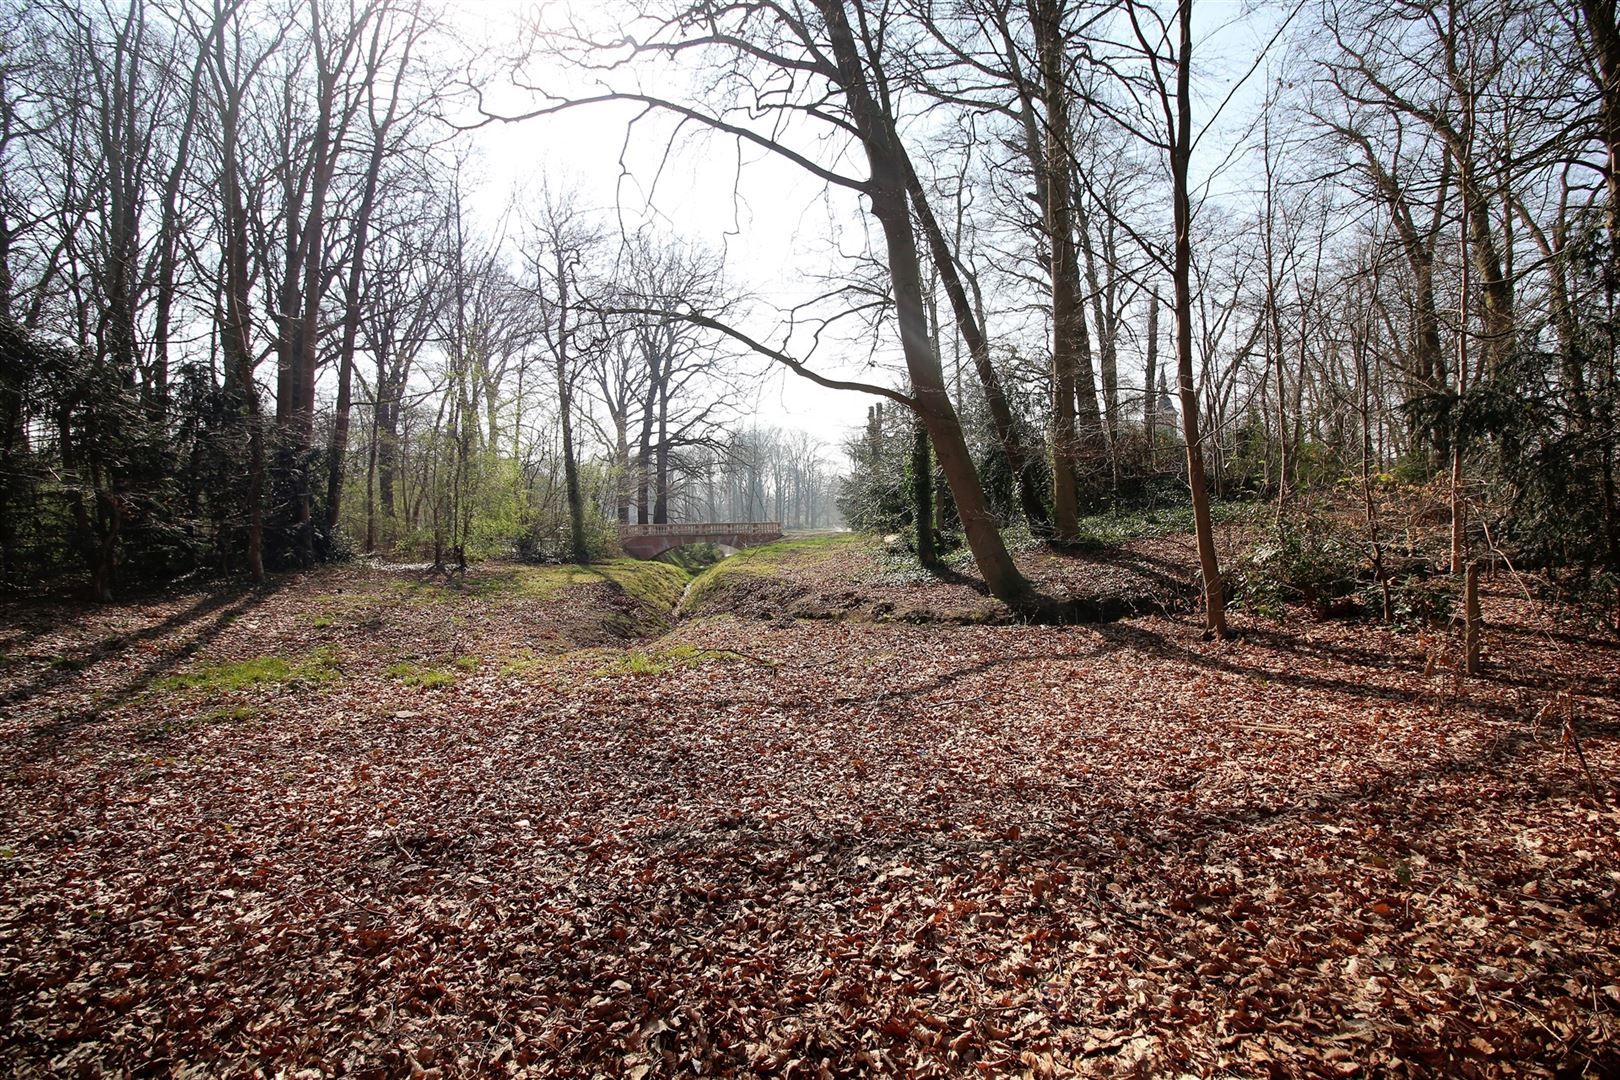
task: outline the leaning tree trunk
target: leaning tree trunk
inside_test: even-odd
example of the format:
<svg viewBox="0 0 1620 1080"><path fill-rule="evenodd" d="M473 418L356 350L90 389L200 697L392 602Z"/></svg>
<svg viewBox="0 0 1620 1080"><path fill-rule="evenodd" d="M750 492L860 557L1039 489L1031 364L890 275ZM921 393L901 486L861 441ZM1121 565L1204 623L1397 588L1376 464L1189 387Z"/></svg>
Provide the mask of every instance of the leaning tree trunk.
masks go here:
<svg viewBox="0 0 1620 1080"><path fill-rule="evenodd" d="M914 392L913 407L922 420L953 495L970 549L991 593L1020 610L1031 606L1030 588L1012 560L991 513L957 415L949 397L940 365L929 344L923 284L907 189L909 167L891 118L882 111L869 89L856 41L840 0L816 0L824 18L842 86L872 172L868 187L873 215L883 231L902 350Z"/></svg>
<svg viewBox="0 0 1620 1080"><path fill-rule="evenodd" d="M967 347L983 392L996 436L1016 480L1022 510L1033 532L1042 533L1050 527L1050 518L1032 461L1032 453L1024 442L991 359L987 335L973 309L943 232L914 171L908 164L909 189L918 221L929 244L933 260L950 301L959 332Z"/></svg>

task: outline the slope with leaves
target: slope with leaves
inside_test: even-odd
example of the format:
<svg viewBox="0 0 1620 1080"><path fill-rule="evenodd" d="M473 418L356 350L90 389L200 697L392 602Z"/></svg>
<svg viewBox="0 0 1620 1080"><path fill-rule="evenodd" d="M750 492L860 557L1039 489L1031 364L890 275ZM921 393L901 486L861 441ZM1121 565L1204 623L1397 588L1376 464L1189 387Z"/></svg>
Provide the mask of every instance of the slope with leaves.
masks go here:
<svg viewBox="0 0 1620 1080"><path fill-rule="evenodd" d="M162 656L188 641L179 611L39 612L6 621L8 704L0 809L0 1057L22 1071L248 1071L558 1075L1056 1075L1599 1072L1620 1062L1619 814L1620 692L1614 645L1570 634L1524 602L1492 595L1492 676L1463 684L1429 673L1409 637L1337 624L1244 622L1241 641L1204 643L1191 622L1155 616L1090 628L698 618L662 638L613 645L623 594L581 584L523 603L510 590L378 604L342 574L299 580L233 618L195 652L210 661L333 645L341 679L250 682L234 689L120 695L132 654ZM73 671L40 672L28 657L121 619L127 644ZM454 676L443 686L415 687L384 673L405 650ZM52 711L100 694L96 710L66 725ZM1568 717L1598 789L1559 736ZM318 617L351 602L354 621L317 628ZM163 725L227 706L245 714Z"/></svg>

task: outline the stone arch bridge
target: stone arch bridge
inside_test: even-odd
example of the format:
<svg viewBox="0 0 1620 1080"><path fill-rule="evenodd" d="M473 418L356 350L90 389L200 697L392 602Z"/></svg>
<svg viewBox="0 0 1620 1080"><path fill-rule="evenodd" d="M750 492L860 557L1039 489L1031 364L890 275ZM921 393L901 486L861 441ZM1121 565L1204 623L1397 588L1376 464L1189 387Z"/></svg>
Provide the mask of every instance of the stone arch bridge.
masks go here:
<svg viewBox="0 0 1620 1080"><path fill-rule="evenodd" d="M739 549L770 542L781 538L783 534L781 522L721 522L705 523L619 525L620 545L626 554L639 559L653 559L664 552L689 544L708 543Z"/></svg>

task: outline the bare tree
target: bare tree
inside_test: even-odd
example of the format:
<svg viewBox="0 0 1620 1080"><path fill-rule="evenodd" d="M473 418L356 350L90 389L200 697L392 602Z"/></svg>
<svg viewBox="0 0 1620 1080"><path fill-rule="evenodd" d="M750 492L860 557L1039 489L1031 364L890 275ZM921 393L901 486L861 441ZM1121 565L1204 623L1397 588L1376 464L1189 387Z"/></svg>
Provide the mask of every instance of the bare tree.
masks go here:
<svg viewBox="0 0 1620 1080"><path fill-rule="evenodd" d="M751 3L712 13L677 5L662 16L645 15L630 51L635 58L707 51L732 66L722 82L738 91L717 110L631 90L613 90L547 107L541 112L605 101L635 102L700 124L788 160L835 187L861 195L881 233L900 348L913 390L909 396L880 386L824 377L786 353L701 313L688 313L689 320L726 332L738 341L825 385L874 393L903 403L921 416L959 509L968 543L992 593L1021 607L1030 595L996 527L938 360L929 344L923 273L912 219L910 158L901 139L887 70L883 64L887 12L862 3L819 0L808 8ZM772 119L825 129L861 151L869 170L864 178L849 176L822 165L789 143L790 134L771 126ZM749 73L778 82L764 125L751 126L748 116L756 97L747 87ZM587 54L594 61L613 49L605 44Z"/></svg>
<svg viewBox="0 0 1620 1080"><path fill-rule="evenodd" d="M1215 636L1226 636L1225 599L1215 544L1205 469L1192 355L1192 294L1191 279L1193 215L1189 187L1192 142L1191 75L1192 53L1192 0L1182 0L1173 26L1135 0L1127 0L1127 17L1147 69L1146 87L1160 115L1153 139L1169 157L1175 232L1172 267L1174 328L1179 401L1204 594L1206 629Z"/></svg>

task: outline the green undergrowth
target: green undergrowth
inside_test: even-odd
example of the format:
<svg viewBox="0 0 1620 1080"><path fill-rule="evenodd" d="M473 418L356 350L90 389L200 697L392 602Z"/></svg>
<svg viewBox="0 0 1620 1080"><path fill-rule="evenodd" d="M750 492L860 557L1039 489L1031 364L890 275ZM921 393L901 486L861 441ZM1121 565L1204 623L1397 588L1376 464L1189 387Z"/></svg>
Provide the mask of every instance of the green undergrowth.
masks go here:
<svg viewBox="0 0 1620 1080"><path fill-rule="evenodd" d="M540 667L546 662L545 658L528 649L501 656L498 674L506 678L521 678Z"/></svg>
<svg viewBox="0 0 1620 1080"><path fill-rule="evenodd" d="M1195 526L1191 502L1167 507L1134 509L1105 512L1083 516L1078 520L1079 546L1095 548L1115 547L1133 540L1159 538L1172 535L1193 533ZM1255 519L1257 504L1229 501L1211 503L1211 516L1214 524L1241 524Z"/></svg>
<svg viewBox="0 0 1620 1080"><path fill-rule="evenodd" d="M477 570L461 578L432 577L393 582L392 588L398 599L410 604L441 604L477 600L497 602L506 599L527 601L553 599L572 587L606 583L641 602L664 611L674 608L689 577L681 568L664 563L625 559L586 565L571 564L510 566Z"/></svg>
<svg viewBox="0 0 1620 1080"><path fill-rule="evenodd" d="M870 536L848 533L834 535L787 539L745 550L711 567L693 579L681 604L682 612L696 610L725 592L728 587L748 578L773 576L791 567L811 564L843 553L876 546L877 541Z"/></svg>
<svg viewBox="0 0 1620 1080"><path fill-rule="evenodd" d="M335 682L342 677L334 648L324 647L294 661L276 655L255 657L244 661L203 664L193 669L156 680L152 688L161 691L183 691L236 692L255 685L272 684L288 686L301 685L307 686Z"/></svg>
<svg viewBox="0 0 1620 1080"><path fill-rule="evenodd" d="M403 661L391 665L384 670L387 676L408 686L428 689L452 685L457 681L457 671L472 671L477 665L476 658L462 657L451 666L456 670L450 670Z"/></svg>

